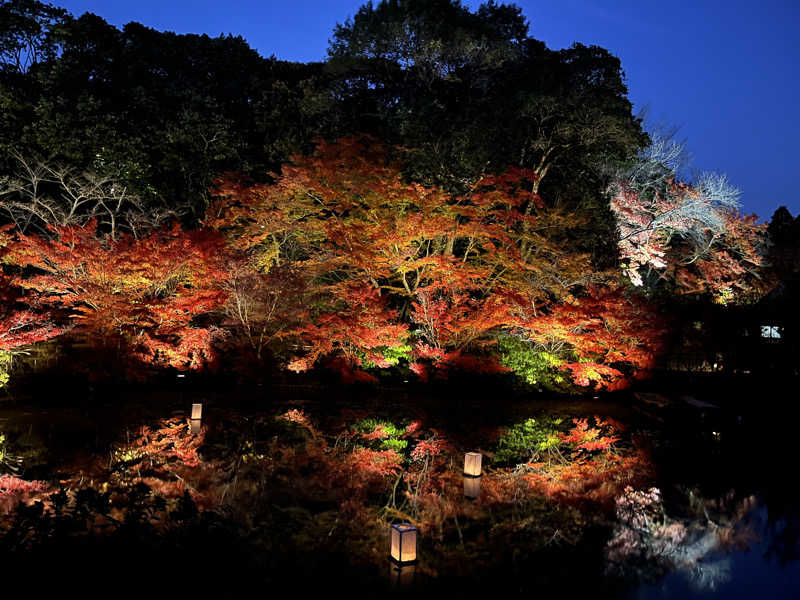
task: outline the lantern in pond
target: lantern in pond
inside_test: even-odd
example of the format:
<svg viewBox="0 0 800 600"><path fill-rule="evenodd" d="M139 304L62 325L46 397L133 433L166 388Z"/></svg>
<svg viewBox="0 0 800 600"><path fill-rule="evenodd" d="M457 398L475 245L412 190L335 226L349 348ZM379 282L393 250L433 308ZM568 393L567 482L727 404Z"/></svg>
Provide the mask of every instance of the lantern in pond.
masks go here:
<svg viewBox="0 0 800 600"><path fill-rule="evenodd" d="M191 419L194 420L196 419L199 420L202 418L202 403L193 403L191 409Z"/></svg>
<svg viewBox="0 0 800 600"><path fill-rule="evenodd" d="M466 454L465 453L464 475L468 477L481 477L481 463L482 455L479 453L471 452Z"/></svg>
<svg viewBox="0 0 800 600"><path fill-rule="evenodd" d="M464 496L469 499L477 499L480 493L481 477L475 477L463 476Z"/></svg>
<svg viewBox="0 0 800 600"><path fill-rule="evenodd" d="M398 565L393 563L390 566L390 573L389 575L392 586L398 588L403 588L411 586L414 582L416 574L417 564Z"/></svg>
<svg viewBox="0 0 800 600"><path fill-rule="evenodd" d="M190 422L190 431L192 434L196 434L200 433L202 427L202 423L201 419L191 419Z"/></svg>
<svg viewBox="0 0 800 600"><path fill-rule="evenodd" d="M417 545L417 528L409 523L400 523L391 525L390 554L390 558L399 565L409 564L416 561Z"/></svg>

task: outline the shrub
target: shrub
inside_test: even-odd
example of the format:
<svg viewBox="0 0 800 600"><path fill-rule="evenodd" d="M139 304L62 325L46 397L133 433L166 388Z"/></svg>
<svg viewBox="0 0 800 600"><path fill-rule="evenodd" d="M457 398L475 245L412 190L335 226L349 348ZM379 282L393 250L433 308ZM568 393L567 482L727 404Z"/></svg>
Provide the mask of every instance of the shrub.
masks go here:
<svg viewBox="0 0 800 600"><path fill-rule="evenodd" d="M530 418L505 430L498 440L494 461L501 464L516 464L538 459L543 454L558 450L559 446L563 443L560 434L562 433L561 428L564 418L543 417L538 419Z"/></svg>

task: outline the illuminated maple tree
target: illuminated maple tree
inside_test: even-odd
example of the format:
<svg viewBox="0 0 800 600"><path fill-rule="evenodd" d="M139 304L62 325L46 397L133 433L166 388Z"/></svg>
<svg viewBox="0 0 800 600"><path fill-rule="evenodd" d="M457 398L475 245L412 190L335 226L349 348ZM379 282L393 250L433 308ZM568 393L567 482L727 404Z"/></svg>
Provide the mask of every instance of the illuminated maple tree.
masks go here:
<svg viewBox="0 0 800 600"><path fill-rule="evenodd" d="M218 309L227 296L218 285L223 276L221 259L225 245L218 234L207 230L185 232L178 226L153 232L140 239L125 234L115 239L97 234L95 222L84 225L51 229L52 237L15 233L6 258L12 263L35 272L31 275L17 276L13 283L37 295L46 306L69 313L78 333L82 334L90 344L100 347L127 346L133 359L175 367L199 369L213 357L212 344L221 333L218 329L193 323L197 318Z"/></svg>
<svg viewBox="0 0 800 600"><path fill-rule="evenodd" d="M676 176L677 156L683 150L677 145L656 137L651 145L631 168L616 179L609 188L610 207L616 218L619 252L624 272L635 287L664 280L671 282L680 294L705 293L719 303L754 298L768 290L769 284L762 281L765 275L762 269L766 252L766 225L757 223L757 216L740 216L740 191L729 184L725 176L712 173L702 173L692 185L679 181Z"/></svg>
<svg viewBox="0 0 800 600"><path fill-rule="evenodd" d="M295 297L307 322L281 336L297 335L306 351L288 364L293 370L308 370L321 356L337 354L354 366L390 366L401 352L418 374L425 375L430 368L480 368L487 372L504 370L487 352L497 331L546 313L548 305L570 296L570 290L602 277L591 274L588 255L567 251L562 242L570 228L579 224L576 218L545 207L531 190L537 174L521 168L483 178L464 196L451 196L440 190L405 181L399 168L391 159L391 150L368 138L340 140L337 144L321 143L313 157L295 157L273 184L249 184L233 177L218 182L217 201L210 209L205 224L226 234L233 249L247 255L253 268L268 275L273 269L288 268L305 282L303 295Z"/></svg>
<svg viewBox="0 0 800 600"><path fill-rule="evenodd" d="M652 306L636 296L627 296L620 289L598 288L581 297L553 306L549 313L527 321L519 331L519 335L544 349L557 349L562 359L559 368L568 370L576 384L582 386L595 385L602 388L615 389L624 386L631 376L641 377L653 369L657 356L664 344L666 331L662 318Z"/></svg>
<svg viewBox="0 0 800 600"><path fill-rule="evenodd" d="M14 285L13 279L0 271L0 388L8 383L14 355L24 352L26 348L32 345L55 337L66 331L67 327L58 324L56 314L41 305L36 296L31 294L25 295L21 289ZM0 263L4 262L10 239L10 227L2 227L0 231Z"/></svg>
<svg viewBox="0 0 800 600"><path fill-rule="evenodd" d="M692 260L672 259L666 271L676 280L679 292L683 294L708 294L716 303L744 302L756 300L770 291L775 283L768 273L766 268L767 238L767 223L758 224L756 215L740 215L734 212L724 214L725 225L723 232L706 252Z"/></svg>

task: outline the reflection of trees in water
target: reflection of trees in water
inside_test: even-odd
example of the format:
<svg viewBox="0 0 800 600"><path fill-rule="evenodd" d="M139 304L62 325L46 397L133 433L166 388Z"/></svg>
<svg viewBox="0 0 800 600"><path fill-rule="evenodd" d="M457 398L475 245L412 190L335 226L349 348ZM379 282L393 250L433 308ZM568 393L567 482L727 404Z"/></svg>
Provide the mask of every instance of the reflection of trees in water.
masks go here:
<svg viewBox="0 0 800 600"><path fill-rule="evenodd" d="M616 513L618 521L611 539L606 546L607 573L636 581L652 582L670 572L678 571L684 574L695 589L714 589L731 578L731 563L728 553L734 549L747 549L752 542L759 540L757 533L762 531L766 513L765 507L758 507L755 495L737 499L733 491L720 498L706 499L691 491L686 494L682 516L667 515L659 488L637 491L629 486L616 502Z"/></svg>
<svg viewBox="0 0 800 600"><path fill-rule="evenodd" d="M765 551L765 557L769 560L777 560L781 567L792 561L800 561L800 507L793 503L775 507L771 501L769 511L765 511L765 537L769 542ZM792 493L787 493L787 498L793 498Z"/></svg>

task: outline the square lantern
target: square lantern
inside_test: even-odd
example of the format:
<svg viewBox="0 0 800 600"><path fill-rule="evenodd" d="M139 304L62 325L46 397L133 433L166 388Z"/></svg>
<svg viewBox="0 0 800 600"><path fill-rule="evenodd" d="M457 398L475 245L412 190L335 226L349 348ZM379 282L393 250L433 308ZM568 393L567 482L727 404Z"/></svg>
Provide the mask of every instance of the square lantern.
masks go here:
<svg viewBox="0 0 800 600"><path fill-rule="evenodd" d="M190 431L192 434L196 434L200 433L202 427L202 423L201 419L191 419L190 422Z"/></svg>
<svg viewBox="0 0 800 600"><path fill-rule="evenodd" d="M480 494L481 477L473 477L463 476L464 496L469 499L477 499Z"/></svg>
<svg viewBox="0 0 800 600"><path fill-rule="evenodd" d="M400 523L391 525L390 557L394 562L401 565L415 562L417 557L417 528L409 523Z"/></svg>
<svg viewBox="0 0 800 600"><path fill-rule="evenodd" d="M198 420L202 418L202 403L196 403L192 404L191 411L191 420Z"/></svg>
<svg viewBox="0 0 800 600"><path fill-rule="evenodd" d="M481 465L482 455L479 453L471 452L465 454L464 475L468 477L481 477Z"/></svg>

